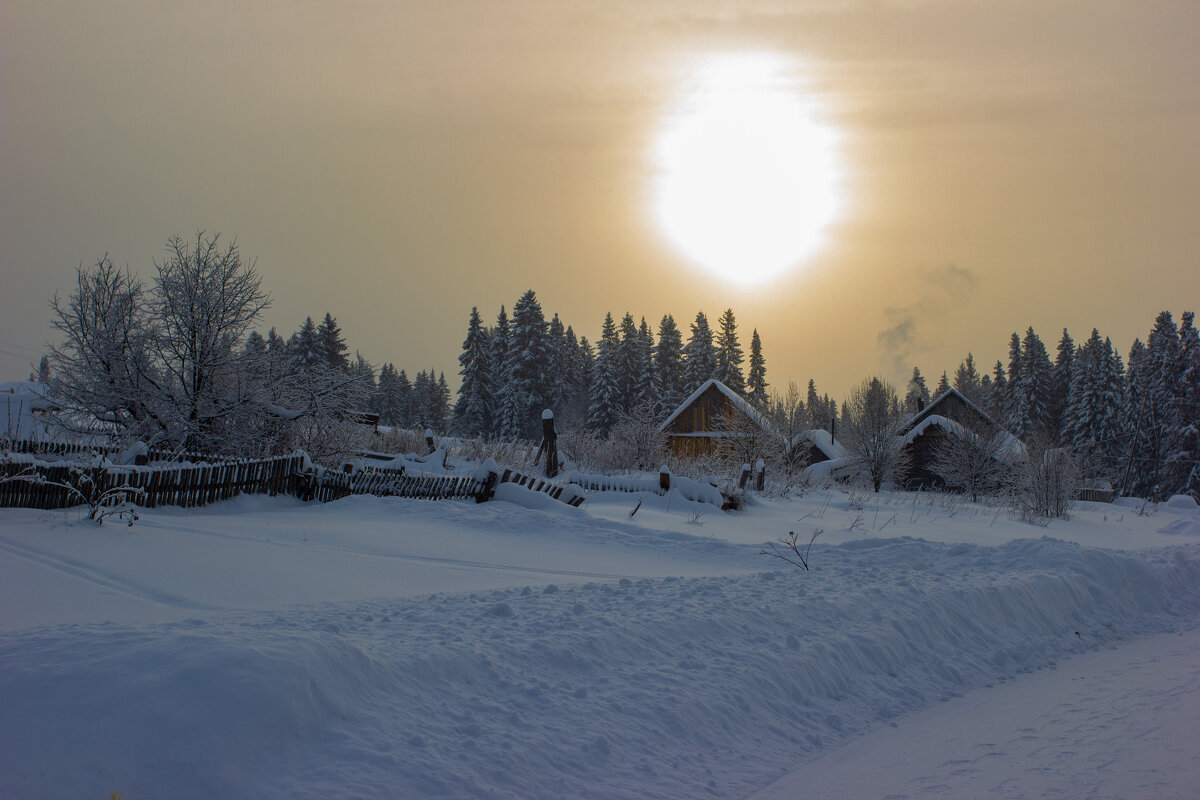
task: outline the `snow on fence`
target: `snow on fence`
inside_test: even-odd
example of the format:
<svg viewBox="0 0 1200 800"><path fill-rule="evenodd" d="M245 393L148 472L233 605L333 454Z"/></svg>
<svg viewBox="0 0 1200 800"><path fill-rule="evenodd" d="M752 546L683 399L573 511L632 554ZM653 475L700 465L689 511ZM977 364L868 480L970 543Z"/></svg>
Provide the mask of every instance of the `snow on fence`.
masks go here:
<svg viewBox="0 0 1200 800"><path fill-rule="evenodd" d="M138 495L138 506L149 507L163 505L196 506L231 498L241 493L294 494L307 458L302 454L281 457L202 464L173 464L153 466L84 466L79 464L42 462L31 458L10 457L0 463L0 507L20 507L50 509L69 507L80 503L79 494L70 488L87 484L89 492L98 496L114 489L128 488Z"/></svg>
<svg viewBox="0 0 1200 800"><path fill-rule="evenodd" d="M311 473L303 477L305 484L298 495L301 499L327 502L351 495L362 494L436 500L460 498L470 498L480 502L486 500L487 483L471 477L419 473L407 475L404 470L377 470L348 473L327 472L321 475Z"/></svg>
<svg viewBox="0 0 1200 800"><path fill-rule="evenodd" d="M639 493L644 492L665 495L668 490L678 491L684 498L694 502L706 502L723 508L728 505L732 497L711 484L673 475L668 476L668 489L663 489L661 476L650 478L611 476L571 471L564 475L568 482L589 491Z"/></svg>
<svg viewBox="0 0 1200 800"><path fill-rule="evenodd" d="M0 452L60 458L67 458L73 456L102 456L110 458L124 452L123 448L92 443L62 442L22 439L5 439L0 439ZM235 457L176 450L171 448L151 447L144 451L142 459L148 463L161 462L196 462L215 463L234 462L240 460Z"/></svg>
<svg viewBox="0 0 1200 800"><path fill-rule="evenodd" d="M586 500L586 496L574 486L557 484L542 478L538 478L521 473L511 469L507 469L499 475L498 483L514 483L536 492L542 492L573 507L578 507Z"/></svg>
<svg viewBox="0 0 1200 800"><path fill-rule="evenodd" d="M482 502L490 497L491 483L471 477L405 473L401 471L359 472L352 474L313 469L306 455L300 453L276 458L193 464L162 464L151 466L89 466L64 462L46 462L27 455L10 454L0 462L0 507L59 509L80 504L81 492L72 490L86 487L87 495L98 497L113 489L128 488L140 507L153 507L162 505L197 506L231 498L239 494L286 494L308 501L329 502L355 493L435 500L467 497Z"/></svg>

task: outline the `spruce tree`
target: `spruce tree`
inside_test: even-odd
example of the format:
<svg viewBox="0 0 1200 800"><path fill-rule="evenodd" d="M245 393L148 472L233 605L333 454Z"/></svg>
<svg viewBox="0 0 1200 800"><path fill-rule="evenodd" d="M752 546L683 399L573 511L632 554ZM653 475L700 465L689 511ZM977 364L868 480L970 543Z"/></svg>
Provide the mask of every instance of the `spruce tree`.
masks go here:
<svg viewBox="0 0 1200 800"><path fill-rule="evenodd" d="M716 370L716 360L712 334L706 317L703 312L698 312L695 321L691 326L691 334L684 348L684 357L685 391L688 395L706 381L714 377Z"/></svg>
<svg viewBox="0 0 1200 800"><path fill-rule="evenodd" d="M317 349L324 364L331 369L344 370L349 366L348 349L340 328L331 314L327 312L316 331L317 341Z"/></svg>
<svg viewBox="0 0 1200 800"><path fill-rule="evenodd" d="M1077 347L1065 327L1058 345L1052 376L1051 406L1051 428L1060 444L1066 444L1068 440L1063 434L1064 416L1066 412L1067 398L1070 388Z"/></svg>
<svg viewBox="0 0 1200 800"><path fill-rule="evenodd" d="M765 408L768 402L767 388L768 384L765 378L765 362L762 352L762 344L756 328L752 333L747 381L748 396L751 401L761 408Z"/></svg>
<svg viewBox="0 0 1200 800"><path fill-rule="evenodd" d="M1005 412L1006 405L1008 401L1008 392L1007 379L1002 361L998 359L995 364L993 371L990 394L987 405L985 410L994 421L1003 426L1007 427Z"/></svg>
<svg viewBox="0 0 1200 800"><path fill-rule="evenodd" d="M404 369L401 369L396 377L396 409L397 425L404 428L412 428L418 425L416 406L413 387Z"/></svg>
<svg viewBox="0 0 1200 800"><path fill-rule="evenodd" d="M622 412L628 412L635 403L635 379L634 375L637 365L639 344L637 327L631 313L626 312L619 325L618 333L619 339L616 370L618 389L619 404Z"/></svg>
<svg viewBox="0 0 1200 800"><path fill-rule="evenodd" d="M654 408L655 395L652 357L654 344L652 333L643 316L638 327L631 378L632 408Z"/></svg>
<svg viewBox="0 0 1200 800"><path fill-rule="evenodd" d="M1179 367L1178 371L1179 405L1179 422L1176 451L1168 458L1168 471L1172 473L1179 492L1187 492L1200 503L1200 338L1194 320L1194 312L1189 311L1182 314L1179 332Z"/></svg>
<svg viewBox="0 0 1200 800"><path fill-rule="evenodd" d="M1033 437L1043 437L1052 434L1053 426L1051 411L1051 399L1053 387L1053 368L1044 345L1032 327L1029 327L1022 345L1019 391L1022 413L1015 432L1018 437L1027 440Z"/></svg>
<svg viewBox="0 0 1200 800"><path fill-rule="evenodd" d="M491 426L489 432L494 435L502 435L502 392L508 378L509 364L510 324L503 304L499 312L495 326L490 330L488 336L491 352L488 374L489 386L491 394L490 417Z"/></svg>
<svg viewBox="0 0 1200 800"><path fill-rule="evenodd" d="M744 358L742 349L738 340L736 322L732 308L727 308L719 320L720 330L717 336L716 351L715 377L731 389L740 395L745 393L745 381L741 367Z"/></svg>
<svg viewBox="0 0 1200 800"><path fill-rule="evenodd" d="M951 388L947 373L944 370L934 391L935 397L939 397L949 390Z"/></svg>
<svg viewBox="0 0 1200 800"><path fill-rule="evenodd" d="M488 378L488 364L491 354L490 344L487 337L487 332L477 308L473 307L468 320L468 329L459 358L461 382L458 392L458 399L454 408L452 429L457 433L472 436L483 435L491 429L491 395Z"/></svg>
<svg viewBox="0 0 1200 800"><path fill-rule="evenodd" d="M305 321L297 332L293 333L288 342L289 358L292 374L309 373L319 368L324 362L318 339L317 328L311 317L307 317Z"/></svg>
<svg viewBox="0 0 1200 800"><path fill-rule="evenodd" d="M957 369L953 384L955 389L974 404L981 405L981 390L980 377L974 362L973 354L969 352L966 358Z"/></svg>
<svg viewBox="0 0 1200 800"><path fill-rule="evenodd" d="M601 336L597 344L591 391L591 403L588 416L590 426L601 438L606 438L622 411L618 371L620 341L611 313L607 313L602 328Z"/></svg>
<svg viewBox="0 0 1200 800"><path fill-rule="evenodd" d="M683 346L681 334L672 316L668 314L659 322L658 339L653 352L654 390L656 394L658 414L664 418L673 411L685 397L684 391Z"/></svg>
<svg viewBox="0 0 1200 800"><path fill-rule="evenodd" d="M911 414L915 414L932 399L924 377L918 367L914 366L912 376L908 382L904 402L906 410Z"/></svg>
<svg viewBox="0 0 1200 800"><path fill-rule="evenodd" d="M1002 410L1003 424L1010 432L1016 432L1021 426L1026 413L1020 389L1022 384L1021 377L1021 339L1017 333L1013 332L1010 339L1009 360L1005 396Z"/></svg>
<svg viewBox="0 0 1200 800"><path fill-rule="evenodd" d="M541 413L547 406L548 398L546 370L549 352L546 321L535 293L531 288L515 303L512 317L505 382L497 393L500 418L500 434L508 438L520 438L536 440L540 435Z"/></svg>

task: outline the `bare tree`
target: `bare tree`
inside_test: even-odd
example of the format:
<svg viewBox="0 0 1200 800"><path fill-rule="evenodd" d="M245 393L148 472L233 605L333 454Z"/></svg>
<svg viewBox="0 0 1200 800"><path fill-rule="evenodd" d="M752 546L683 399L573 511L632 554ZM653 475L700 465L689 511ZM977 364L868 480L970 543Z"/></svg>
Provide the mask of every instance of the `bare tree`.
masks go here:
<svg viewBox="0 0 1200 800"><path fill-rule="evenodd" d="M628 412L621 413L610 432L607 447L610 468L645 470L656 469L666 457L667 437L659 428L659 418L651 401L637 405Z"/></svg>
<svg viewBox="0 0 1200 800"><path fill-rule="evenodd" d="M1014 455L1012 437L998 429L988 432L975 432L965 429L949 432L934 448L930 466L932 471L942 479L947 487L960 490L968 494L973 502L978 501L979 496L991 494L1010 484L1014 466L1013 461Z"/></svg>
<svg viewBox="0 0 1200 800"><path fill-rule="evenodd" d="M60 409L58 422L74 432L106 433L119 439L153 439L166 433L167 425L153 401L160 390L158 374L152 363L152 342L156 329L148 312L148 302L140 279L114 266L106 254L92 269L77 268L76 287L66 299L57 294L51 299L52 325L64 338L59 345L50 347L53 365L49 381L50 391Z"/></svg>
<svg viewBox="0 0 1200 800"><path fill-rule="evenodd" d="M874 377L863 381L861 385L852 391L845 404L846 428L842 441L850 456L851 464L868 475L875 491L878 492L883 482L896 479L907 469L909 458L900 434L905 422L895 390L887 381Z"/></svg>
<svg viewBox="0 0 1200 800"><path fill-rule="evenodd" d="M768 461L768 467L778 478L777 484L783 493L790 489L805 482L805 468L809 466L807 457L800 451L793 451L792 444L798 436L813 427L804 397L794 382L790 382L785 392L772 392L768 402L768 416L774 428L784 440L783 448L773 460Z"/></svg>
<svg viewBox="0 0 1200 800"><path fill-rule="evenodd" d="M728 469L737 472L745 465L754 466L759 459L774 464L782 455L785 445L781 435L774 429L763 414L751 414L731 406L726 406L726 410L712 418L710 425L713 436L713 455L716 461Z"/></svg>
<svg viewBox="0 0 1200 800"><path fill-rule="evenodd" d="M1018 510L1024 520L1043 525L1053 518L1069 518L1078 489L1080 470L1078 459L1067 449L1054 447L1048 436L1035 436L1026 445L1025 457L1019 464L1014 476L1014 491Z"/></svg>
<svg viewBox="0 0 1200 800"><path fill-rule="evenodd" d="M243 407L229 391L234 376L238 345L251 324L271 302L253 263L244 264L235 241L221 250L218 233L208 237L200 230L193 244L176 235L168 240L168 259L157 264L156 293L153 310L160 327L153 341L154 352L167 378L166 388L188 449L211 447L220 441L221 423Z"/></svg>

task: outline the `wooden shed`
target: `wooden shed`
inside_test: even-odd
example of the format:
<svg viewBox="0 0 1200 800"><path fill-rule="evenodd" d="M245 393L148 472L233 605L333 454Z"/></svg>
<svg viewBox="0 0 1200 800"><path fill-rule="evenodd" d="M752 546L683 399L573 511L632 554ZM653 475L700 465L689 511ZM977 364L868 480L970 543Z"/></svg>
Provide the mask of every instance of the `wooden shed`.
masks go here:
<svg viewBox="0 0 1200 800"><path fill-rule="evenodd" d="M900 484L907 489L940 486L941 480L931 469L932 460L938 446L949 436L990 436L999 431L1011 440L1011 449L1014 454L1023 449L1019 440L1006 431L986 413L955 389L951 388L934 399L908 421L901 432L909 452L909 466Z"/></svg>
<svg viewBox="0 0 1200 800"><path fill-rule="evenodd" d="M741 423L758 428L773 438L779 438L766 417L744 398L716 379L709 379L699 387L672 412L659 428L668 438L668 445L675 456L695 458L713 453L717 438L738 434L728 429ZM723 419L736 421L733 426L718 422Z"/></svg>

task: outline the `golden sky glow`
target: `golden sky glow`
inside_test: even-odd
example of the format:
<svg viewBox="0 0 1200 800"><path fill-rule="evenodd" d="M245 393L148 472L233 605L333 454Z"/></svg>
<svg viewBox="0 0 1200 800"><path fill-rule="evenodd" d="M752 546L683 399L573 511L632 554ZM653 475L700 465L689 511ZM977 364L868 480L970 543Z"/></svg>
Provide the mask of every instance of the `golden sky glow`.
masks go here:
<svg viewBox="0 0 1200 800"><path fill-rule="evenodd" d="M371 361L453 372L471 305L490 318L532 286L545 307L593 339L606 311L657 320L668 311L684 326L701 308L712 318L732 305L745 332L761 331L772 385L810 378L838 397L869 372L900 379L916 364L930 377L954 368L969 349L983 365L1004 355L1008 333L1032 325L1049 341L1066 325L1080 339L1096 325L1125 349L1162 308L1195 308L1200 294L1200 91L1200 2L906 1L731 2L624 0L605 2L45 2L0 0L0 378L22 377L51 334L45 299L70 285L72 268L106 253L149 276L168 235L204 228L232 235L257 262L275 301L266 322L291 332L306 315L335 314L352 345ZM655 198L656 152L701 65L729 56L775 59L798 107L837 135L836 209L814 245L795 231L750 237L773 253L796 250L802 264L746 286L708 274L663 226L664 208ZM749 184L738 189L749 196L783 190ZM798 177L820 173L820 164L794 164ZM705 250L734 250L736 235ZM810 202L784 193L781 204Z"/></svg>

